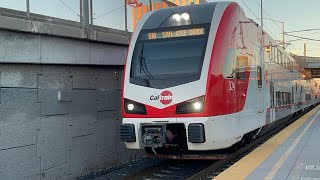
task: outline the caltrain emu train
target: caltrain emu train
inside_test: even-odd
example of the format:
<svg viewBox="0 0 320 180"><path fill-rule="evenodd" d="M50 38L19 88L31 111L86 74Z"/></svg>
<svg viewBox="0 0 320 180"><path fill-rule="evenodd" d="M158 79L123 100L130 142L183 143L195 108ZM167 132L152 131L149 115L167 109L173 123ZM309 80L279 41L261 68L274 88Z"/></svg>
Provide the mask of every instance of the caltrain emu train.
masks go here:
<svg viewBox="0 0 320 180"><path fill-rule="evenodd" d="M256 23L245 16L244 12L236 2L216 2L203 4L169 8L147 13L141 19L132 35L131 42L129 47L123 82L123 122L120 128L120 136L128 149L145 149L148 153L161 154L182 153L180 154L210 152L231 147L235 145L251 141L260 135L283 122L288 120L294 115L318 103L320 93L318 84L295 61L291 56Z"/></svg>

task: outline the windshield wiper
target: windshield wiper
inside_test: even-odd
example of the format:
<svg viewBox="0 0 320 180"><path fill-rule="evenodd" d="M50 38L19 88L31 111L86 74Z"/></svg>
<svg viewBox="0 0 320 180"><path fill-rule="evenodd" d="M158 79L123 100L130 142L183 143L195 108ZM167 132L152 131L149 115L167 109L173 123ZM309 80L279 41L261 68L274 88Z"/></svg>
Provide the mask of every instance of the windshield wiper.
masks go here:
<svg viewBox="0 0 320 180"><path fill-rule="evenodd" d="M154 78L148 69L147 66L144 56L143 57L144 51L144 44L143 42L141 52L139 56L138 56L140 64L140 75L142 71L146 74L149 79L154 79Z"/></svg>

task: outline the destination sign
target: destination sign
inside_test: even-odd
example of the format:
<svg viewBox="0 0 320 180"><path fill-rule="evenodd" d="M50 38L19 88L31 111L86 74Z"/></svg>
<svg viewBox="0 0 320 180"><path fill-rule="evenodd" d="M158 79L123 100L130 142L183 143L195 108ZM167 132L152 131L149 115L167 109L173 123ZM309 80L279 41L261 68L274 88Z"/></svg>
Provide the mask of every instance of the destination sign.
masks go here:
<svg viewBox="0 0 320 180"><path fill-rule="evenodd" d="M151 32L145 34L143 39L152 40L157 39L174 38L180 37L197 36L204 35L205 33L205 29L203 28L194 28L192 29L177 30L169 31Z"/></svg>

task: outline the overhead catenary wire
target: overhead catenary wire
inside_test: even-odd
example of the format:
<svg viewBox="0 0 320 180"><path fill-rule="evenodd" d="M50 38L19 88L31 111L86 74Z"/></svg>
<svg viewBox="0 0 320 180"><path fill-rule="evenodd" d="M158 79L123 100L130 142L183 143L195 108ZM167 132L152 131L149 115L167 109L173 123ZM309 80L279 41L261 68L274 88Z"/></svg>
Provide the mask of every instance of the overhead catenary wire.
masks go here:
<svg viewBox="0 0 320 180"><path fill-rule="evenodd" d="M284 33L295 33L302 32L315 31L320 31L320 28L315 28L311 29L299 30L286 32Z"/></svg>
<svg viewBox="0 0 320 180"><path fill-rule="evenodd" d="M260 25L261 23L260 17L259 19L257 16L247 4L242 0L241 0L242 2L245 6L252 14L259 22L260 20ZM266 27L264 27L266 31L268 31L270 34L271 35L275 38L276 36Z"/></svg>
<svg viewBox="0 0 320 180"><path fill-rule="evenodd" d="M306 40L315 41L319 41L320 43L320 39L316 39L305 37L298 36L285 33L288 37L289 36L299 38Z"/></svg>
<svg viewBox="0 0 320 180"><path fill-rule="evenodd" d="M80 17L80 14L76 13L73 9L61 0L58 1L60 2L66 7L79 17Z"/></svg>
<svg viewBox="0 0 320 180"><path fill-rule="evenodd" d="M118 10L120 10L120 9L125 7L125 5L121 5L121 6L112 10L102 14L98 16L93 18L93 19L97 19L101 17L105 16Z"/></svg>

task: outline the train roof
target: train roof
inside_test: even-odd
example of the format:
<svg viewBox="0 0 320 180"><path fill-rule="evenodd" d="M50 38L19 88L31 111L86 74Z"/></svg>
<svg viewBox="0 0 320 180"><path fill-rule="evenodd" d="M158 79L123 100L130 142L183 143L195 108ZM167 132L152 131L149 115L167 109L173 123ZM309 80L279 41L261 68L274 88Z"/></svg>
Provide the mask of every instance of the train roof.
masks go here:
<svg viewBox="0 0 320 180"><path fill-rule="evenodd" d="M211 23L214 11L216 7L216 5L220 2L214 2L212 3L207 3L196 5L181 6L163 9L158 10L152 13L143 26L142 29L153 29L161 27L167 27L162 23L164 22L171 16L176 13L182 13L186 12L189 13L192 20L192 24L200 24Z"/></svg>

